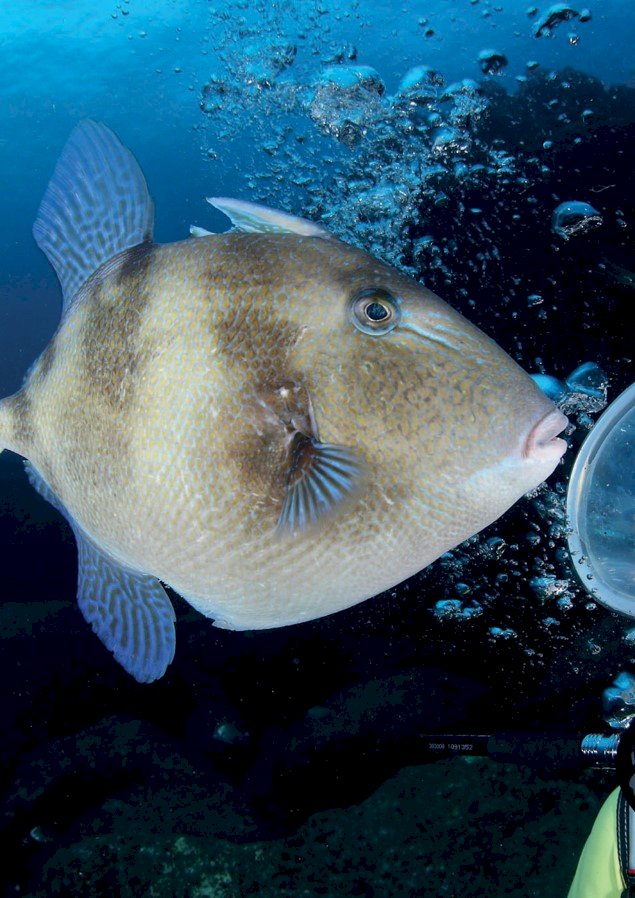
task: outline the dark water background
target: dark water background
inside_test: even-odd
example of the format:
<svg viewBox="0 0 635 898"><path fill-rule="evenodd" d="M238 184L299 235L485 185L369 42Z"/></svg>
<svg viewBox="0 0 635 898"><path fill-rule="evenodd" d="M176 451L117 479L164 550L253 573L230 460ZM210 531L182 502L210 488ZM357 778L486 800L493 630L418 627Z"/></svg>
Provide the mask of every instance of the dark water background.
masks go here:
<svg viewBox="0 0 635 898"><path fill-rule="evenodd" d="M90 633L75 605L76 552L68 527L29 487L16 456L0 457L2 736L4 894L13 895L127 896L360 895L562 895L610 776L579 770L557 756L563 739L603 728L601 694L618 671L635 666L629 623L590 601L575 579L564 545L563 500L570 463L599 410L586 396L570 396L572 456L543 487L487 530L398 589L331 618L279 631L249 634L217 631L176 597L178 653L165 678L150 687L133 683ZM526 368L564 378L585 361L603 370L609 402L633 380L632 340L635 116L635 11L628 0L590 4L591 19L561 21L548 36L535 37L536 25L551 6L512 2L354 3L131 2L0 4L0 160L3 177L0 253L0 395L12 392L57 325L60 293L29 232L51 170L73 125L84 116L106 121L138 156L156 203L156 240L182 239L193 222L213 229L225 224L201 199L208 194L235 195L325 220L335 232L413 273L487 331ZM506 731L549 739L555 748L524 767L478 759L428 763L419 734ZM553 209L567 199L591 203L603 221L565 240L552 230ZM373 66L377 79L348 91L323 80L329 66ZM398 85L409 67L426 64L436 72L405 105ZM482 73L478 53L492 48L509 60L498 75Z"/></svg>

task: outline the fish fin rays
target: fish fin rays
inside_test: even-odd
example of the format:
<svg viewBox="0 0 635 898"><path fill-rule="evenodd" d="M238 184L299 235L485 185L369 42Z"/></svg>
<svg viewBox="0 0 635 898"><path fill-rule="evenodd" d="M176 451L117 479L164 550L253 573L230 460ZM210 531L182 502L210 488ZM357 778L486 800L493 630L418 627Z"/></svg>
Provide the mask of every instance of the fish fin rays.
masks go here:
<svg viewBox="0 0 635 898"><path fill-rule="evenodd" d="M306 236L320 237L324 239L334 239L329 231L312 221L278 210L250 202L223 197L209 197L205 200L211 205L228 216L236 229L247 232L258 233L291 233Z"/></svg>
<svg viewBox="0 0 635 898"><path fill-rule="evenodd" d="M67 519L74 532L78 548L78 604L83 615L101 641L113 654L118 663L139 682L149 683L161 677L174 657L175 647L175 614L169 598L157 579L125 568L96 546L85 533L33 465L27 462L25 466L30 481L37 491Z"/></svg>
<svg viewBox="0 0 635 898"><path fill-rule="evenodd" d="M34 238L53 266L62 286L65 310L79 289L96 269L123 250L152 239L154 212L143 173L131 152L123 146L113 132L102 124L87 119L77 125L67 141L42 200L33 228Z"/></svg>
<svg viewBox="0 0 635 898"><path fill-rule="evenodd" d="M363 464L353 451L345 446L322 443L316 439L297 433L291 448L291 465L284 498L277 526L278 532L302 531L325 520L358 489L363 476Z"/></svg>
<svg viewBox="0 0 635 898"><path fill-rule="evenodd" d="M161 677L174 657L175 645L174 611L168 596L156 578L131 571L121 566L96 547L76 526L75 533L78 545L79 572L78 577L78 603L83 615L96 634L127 672L139 682L151 682Z"/></svg>

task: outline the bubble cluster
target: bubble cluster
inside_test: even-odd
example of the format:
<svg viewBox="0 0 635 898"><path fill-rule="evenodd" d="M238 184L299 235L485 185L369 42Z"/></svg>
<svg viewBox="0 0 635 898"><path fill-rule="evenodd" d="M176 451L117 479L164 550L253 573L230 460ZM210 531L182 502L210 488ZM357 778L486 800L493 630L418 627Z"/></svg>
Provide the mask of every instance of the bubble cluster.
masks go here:
<svg viewBox="0 0 635 898"><path fill-rule="evenodd" d="M635 716L635 676L629 672L623 670L615 679L611 687L604 690L603 697L603 706L608 724L615 729L626 729Z"/></svg>
<svg viewBox="0 0 635 898"><path fill-rule="evenodd" d="M579 422L589 427L593 422L587 417L604 409L607 403L608 379L604 371L594 362L585 362L577 368L563 380L550 375L540 373L531 376L544 393L562 409L568 416L576 416Z"/></svg>
<svg viewBox="0 0 635 898"><path fill-rule="evenodd" d="M385 91L384 85L377 71L369 66L341 65L325 69L310 90L305 101L310 117L323 133L334 137L350 147L357 145L364 135L369 124L380 116L382 108L378 101Z"/></svg>
<svg viewBox="0 0 635 898"><path fill-rule="evenodd" d="M482 606L476 603L467 606L459 599L444 599L436 602L433 608L433 613L437 619L444 620L452 619L455 620L469 620L482 614L483 610Z"/></svg>
<svg viewBox="0 0 635 898"><path fill-rule="evenodd" d="M397 104L401 101L406 104L423 105L434 102L438 94L437 88L443 86L445 82L444 76L434 69L426 65L420 65L410 68L401 79L393 102Z"/></svg>
<svg viewBox="0 0 635 898"><path fill-rule="evenodd" d="M530 579L529 586L534 593L542 602L567 597L571 589L571 584L569 580L556 578L555 574L547 573L540 576L536 576Z"/></svg>
<svg viewBox="0 0 635 898"><path fill-rule="evenodd" d="M511 628L503 628L496 626L489 628L489 633L493 640L514 640L518 638L517 632Z"/></svg>

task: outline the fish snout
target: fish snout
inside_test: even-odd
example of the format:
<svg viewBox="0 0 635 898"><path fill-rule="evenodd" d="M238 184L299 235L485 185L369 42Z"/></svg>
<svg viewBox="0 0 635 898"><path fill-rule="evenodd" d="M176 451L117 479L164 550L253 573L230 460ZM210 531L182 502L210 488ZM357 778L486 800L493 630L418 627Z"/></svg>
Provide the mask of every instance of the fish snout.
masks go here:
<svg viewBox="0 0 635 898"><path fill-rule="evenodd" d="M532 461L556 463L563 455L568 447L566 441L559 436L568 424L568 419L559 409L553 409L546 414L542 416L533 426L526 437L522 453L524 458Z"/></svg>

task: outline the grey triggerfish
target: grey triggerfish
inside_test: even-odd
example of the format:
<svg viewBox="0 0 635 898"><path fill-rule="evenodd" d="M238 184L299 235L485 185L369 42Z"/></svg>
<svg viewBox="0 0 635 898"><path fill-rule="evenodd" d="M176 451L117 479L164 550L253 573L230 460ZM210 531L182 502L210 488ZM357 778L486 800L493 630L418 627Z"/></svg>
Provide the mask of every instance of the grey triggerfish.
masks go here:
<svg viewBox="0 0 635 898"><path fill-rule="evenodd" d="M153 206L138 162L107 127L87 120L75 128L61 155L37 215L33 235L57 273L64 294L61 325L16 394L0 402L0 446L25 456L31 482L69 521L78 545L78 602L83 615L120 664L139 681L149 682L163 675L175 651L174 613L164 583L221 628L242 629L272 628L314 619L353 605L401 582L492 522L553 471L567 445L558 437L567 419L498 345L421 284L340 240L315 223L243 201L215 198L208 200L231 218L234 229L215 235L196 227L185 241L161 245L153 242Z"/></svg>

